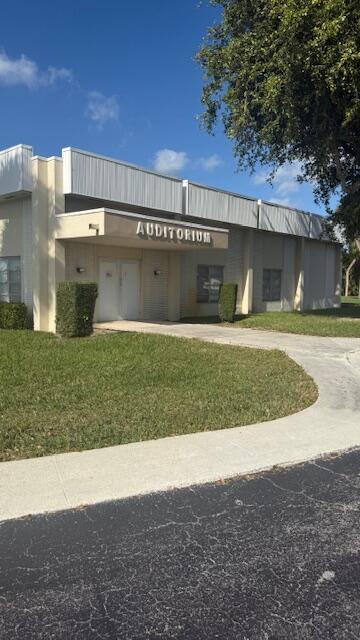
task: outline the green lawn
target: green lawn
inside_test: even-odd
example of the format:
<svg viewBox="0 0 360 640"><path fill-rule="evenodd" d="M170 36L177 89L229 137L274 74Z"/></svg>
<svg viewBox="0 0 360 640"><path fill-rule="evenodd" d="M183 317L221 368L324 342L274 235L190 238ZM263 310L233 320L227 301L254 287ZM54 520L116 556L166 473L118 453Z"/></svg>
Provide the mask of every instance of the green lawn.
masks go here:
<svg viewBox="0 0 360 640"><path fill-rule="evenodd" d="M234 324L228 325L239 328L249 328L307 335L335 337L353 337L360 338L360 298L344 298L340 309L328 309L304 312L278 312L256 313L249 316L237 316ZM203 318L183 318L182 322L219 323L219 318L214 316Z"/></svg>
<svg viewBox="0 0 360 640"><path fill-rule="evenodd" d="M47 334L28 331L0 331L0 460L8 460L106 446L199 431L230 427L268 420L296 412L312 404L317 396L316 386L308 375L282 352L255 350L162 336L124 333L66 340Z"/></svg>

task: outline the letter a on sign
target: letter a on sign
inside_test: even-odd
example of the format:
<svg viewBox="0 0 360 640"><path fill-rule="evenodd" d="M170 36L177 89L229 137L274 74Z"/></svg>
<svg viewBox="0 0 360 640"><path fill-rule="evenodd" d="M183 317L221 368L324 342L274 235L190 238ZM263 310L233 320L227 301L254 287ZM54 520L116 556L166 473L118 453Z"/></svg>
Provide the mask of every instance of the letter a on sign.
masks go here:
<svg viewBox="0 0 360 640"><path fill-rule="evenodd" d="M139 220L137 227L136 234L139 235L144 235L145 231L144 228L144 224L140 221Z"/></svg>

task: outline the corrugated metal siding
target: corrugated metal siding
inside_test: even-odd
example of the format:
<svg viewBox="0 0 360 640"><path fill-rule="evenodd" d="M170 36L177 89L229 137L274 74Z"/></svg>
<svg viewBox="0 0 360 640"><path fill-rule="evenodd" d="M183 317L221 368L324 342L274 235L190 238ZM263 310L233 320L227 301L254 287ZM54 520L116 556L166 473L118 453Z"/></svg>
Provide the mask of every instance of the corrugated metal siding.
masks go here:
<svg viewBox="0 0 360 640"><path fill-rule="evenodd" d="M325 303L326 307L333 306L336 293L337 278L336 277L336 248L330 245L326 245L326 259L325 282Z"/></svg>
<svg viewBox="0 0 360 640"><path fill-rule="evenodd" d="M253 311L258 312L264 311L265 307L262 299L263 277L263 233L255 233L254 242L254 257L253 280Z"/></svg>
<svg viewBox="0 0 360 640"><path fill-rule="evenodd" d="M313 214L312 213L311 218L310 233L310 237L313 239L318 239L322 238L326 239L326 235L324 231L324 217L320 216Z"/></svg>
<svg viewBox="0 0 360 640"><path fill-rule="evenodd" d="M89 197L102 201L122 203L134 207L143 207L154 210L188 215L195 217L267 231L317 239L324 238L323 217L263 201L259 210L257 200L185 181L165 176L110 159L69 148L63 150L64 170L64 194Z"/></svg>
<svg viewBox="0 0 360 640"><path fill-rule="evenodd" d="M0 152L0 196L14 193L22 191L32 192L32 171L31 166L32 148L20 145Z"/></svg>
<svg viewBox="0 0 360 640"><path fill-rule="evenodd" d="M244 263L242 249L242 239L243 233L238 229L231 229L229 236L229 247L227 253L227 261L225 265L224 277L226 282L234 283L238 284L236 312L240 312L242 301L243 273Z"/></svg>
<svg viewBox="0 0 360 640"><path fill-rule="evenodd" d="M159 175L109 159L104 158L71 149L64 149L63 153L64 167L64 192L105 200L126 203L136 206L178 213L182 213L182 206L183 194L182 181Z"/></svg>
<svg viewBox="0 0 360 640"><path fill-rule="evenodd" d="M282 309L285 311L290 311L294 309L294 304L296 284L296 278L295 274L296 270L296 240L291 238L284 238L284 255L282 281Z"/></svg>
<svg viewBox="0 0 360 640"><path fill-rule="evenodd" d="M242 236L241 230L231 228L229 236L229 246L228 250L201 250L181 253L181 281L180 304L180 313L181 317L216 315L218 311L218 307L217 303L203 304L197 303L197 264L214 265L224 266L224 281L238 283L237 310L241 310L242 273L243 267Z"/></svg>
<svg viewBox="0 0 360 640"><path fill-rule="evenodd" d="M276 235L265 234L259 234L262 239L263 267L263 268L276 269L282 269L284 260L284 238L280 236Z"/></svg>
<svg viewBox="0 0 360 640"><path fill-rule="evenodd" d="M308 309L325 308L325 303L324 297L325 291L325 278L326 258L325 245L315 242L307 242L305 246L305 259L304 282L304 308Z"/></svg>
<svg viewBox="0 0 360 640"><path fill-rule="evenodd" d="M253 295L253 310L257 312L270 311L290 310L294 309L296 257L296 240L290 238L272 235L265 233L259 232L255 233ZM280 301L268 302L263 301L263 269L275 269L282 270L282 288Z"/></svg>
<svg viewBox="0 0 360 640"><path fill-rule="evenodd" d="M218 221L237 224L248 227L256 228L257 224L257 201L200 186L189 182L188 189L188 214L195 217L206 218Z"/></svg>
<svg viewBox="0 0 360 640"><path fill-rule="evenodd" d="M187 214L195 217L206 218L227 223L232 223L251 228L302 237L310 237L316 239L326 239L324 232L324 217L314 214L310 214L267 202L261 202L260 213L258 209L258 201L220 191L185 181L184 186L187 191L188 203Z"/></svg>
<svg viewBox="0 0 360 640"><path fill-rule="evenodd" d="M160 251L144 250L143 254L142 273L143 301L143 318L146 320L166 320L168 316L168 252L164 251ZM154 275L154 270L160 270L160 275Z"/></svg>
<svg viewBox="0 0 360 640"><path fill-rule="evenodd" d="M267 203L262 203L261 209L259 229L292 235L308 237L310 230L310 216L304 213L276 205L272 205Z"/></svg>
<svg viewBox="0 0 360 640"><path fill-rule="evenodd" d="M337 254L340 250L338 246L312 241L307 241L305 249L305 270L304 293L304 309L315 309L332 307L334 305L338 283L337 264Z"/></svg>

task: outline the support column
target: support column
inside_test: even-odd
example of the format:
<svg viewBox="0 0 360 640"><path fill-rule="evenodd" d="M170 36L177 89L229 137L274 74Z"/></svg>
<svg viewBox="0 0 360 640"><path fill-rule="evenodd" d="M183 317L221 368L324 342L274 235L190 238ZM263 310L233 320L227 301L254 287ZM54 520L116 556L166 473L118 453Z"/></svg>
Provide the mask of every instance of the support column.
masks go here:
<svg viewBox="0 0 360 640"><path fill-rule="evenodd" d="M34 330L55 331L55 303L56 285L59 280L64 279L65 273L65 262L64 247L55 239L56 223L56 214L64 211L64 200L62 178L62 161L58 158L44 159L35 157L32 162L33 176L32 221L33 255L33 296Z"/></svg>
<svg viewBox="0 0 360 640"><path fill-rule="evenodd" d="M36 157L32 161L33 186L32 199L32 234L33 256L33 307L34 329L48 331L47 314L47 297L48 257L48 202L47 179L47 160Z"/></svg>
<svg viewBox="0 0 360 640"><path fill-rule="evenodd" d="M297 240L296 255L296 283L294 303L294 310L301 311L304 309L304 291L305 269L305 238L300 238Z"/></svg>
<svg viewBox="0 0 360 640"><path fill-rule="evenodd" d="M180 318L180 286L181 280L180 257L180 252L176 251L169 251L168 254L168 321L178 321Z"/></svg>
<svg viewBox="0 0 360 640"><path fill-rule="evenodd" d="M254 231L250 229L244 232L243 252L244 258L243 281L244 282L243 287L242 303L241 307L243 315L247 315L251 313L253 308L253 291L254 269Z"/></svg>
<svg viewBox="0 0 360 640"><path fill-rule="evenodd" d="M48 162L48 182L49 204L49 227L48 248L49 254L48 277L48 331L55 332L56 328L56 290L58 282L65 280L65 247L63 243L55 239L57 218L57 214L64 212L65 206L65 198L63 192L63 169L62 160L57 158L51 158Z"/></svg>

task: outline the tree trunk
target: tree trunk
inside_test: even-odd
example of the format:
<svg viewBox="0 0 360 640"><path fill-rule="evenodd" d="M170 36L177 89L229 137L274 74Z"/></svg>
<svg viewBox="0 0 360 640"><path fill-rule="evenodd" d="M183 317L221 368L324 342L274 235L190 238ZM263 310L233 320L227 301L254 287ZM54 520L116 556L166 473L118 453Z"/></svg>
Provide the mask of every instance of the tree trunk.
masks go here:
<svg viewBox="0 0 360 640"><path fill-rule="evenodd" d="M345 296L346 298L349 294L349 285L350 275L351 271L357 260L354 258L350 263L346 270L345 275Z"/></svg>

